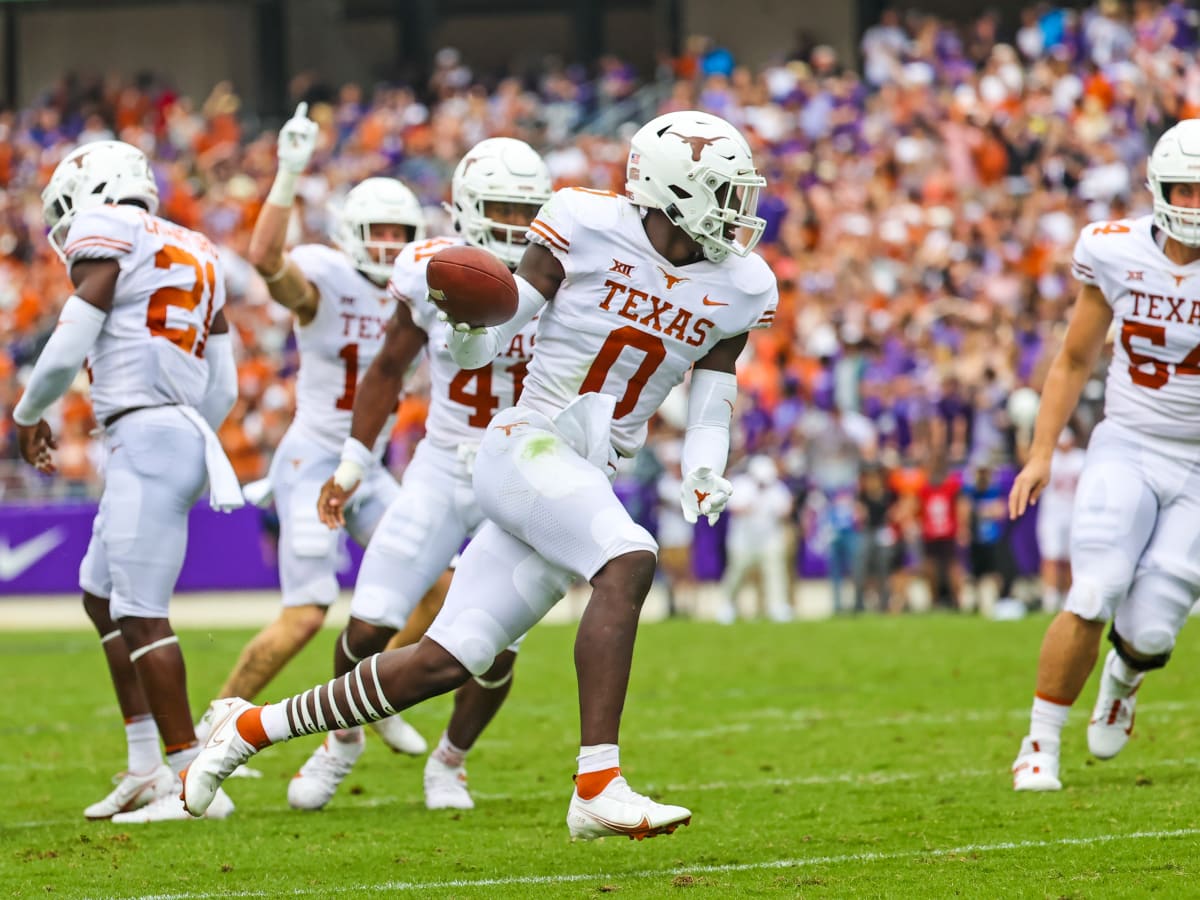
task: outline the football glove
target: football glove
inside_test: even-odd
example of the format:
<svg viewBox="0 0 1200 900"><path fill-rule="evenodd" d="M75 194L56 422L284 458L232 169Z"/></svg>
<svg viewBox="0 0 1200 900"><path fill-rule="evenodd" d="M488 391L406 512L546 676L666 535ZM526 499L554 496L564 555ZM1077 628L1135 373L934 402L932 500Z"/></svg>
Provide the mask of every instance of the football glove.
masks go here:
<svg viewBox="0 0 1200 900"><path fill-rule="evenodd" d="M278 135L277 154L279 167L296 175L301 174L309 164L316 146L319 130L318 124L307 117L308 104L302 101L297 107L294 115L282 127Z"/></svg>
<svg viewBox="0 0 1200 900"><path fill-rule="evenodd" d="M700 515L706 515L710 525L715 525L721 513L724 509L732 493L732 484L726 479L716 474L708 467L698 467L687 474L683 479L681 487L681 502L684 519L690 524L696 523Z"/></svg>
<svg viewBox="0 0 1200 900"><path fill-rule="evenodd" d="M445 294L430 287L427 297L428 302L432 303L438 309L437 316L438 320L448 325L457 333L469 335L480 335L486 332L486 327L476 327L464 322L455 321L441 305L445 298Z"/></svg>

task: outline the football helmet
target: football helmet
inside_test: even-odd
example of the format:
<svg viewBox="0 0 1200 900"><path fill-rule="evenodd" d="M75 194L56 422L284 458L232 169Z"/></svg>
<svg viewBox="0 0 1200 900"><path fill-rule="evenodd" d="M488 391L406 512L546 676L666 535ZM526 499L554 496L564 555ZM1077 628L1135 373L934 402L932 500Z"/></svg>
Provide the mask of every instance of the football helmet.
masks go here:
<svg viewBox="0 0 1200 900"><path fill-rule="evenodd" d="M526 247L525 232L539 208L550 199L553 189L550 173L540 155L525 142L510 138L489 138L475 145L458 164L452 176L451 201L446 207L456 230L471 244L490 251L511 268L516 268ZM491 202L529 205L529 220L522 223L512 224L500 222L489 217L484 205Z"/></svg>
<svg viewBox="0 0 1200 900"><path fill-rule="evenodd" d="M376 240L371 237L371 224L397 224L411 227L413 231L412 242L423 239L425 232L424 215L419 202L410 189L394 178L373 177L364 180L348 192L340 206L332 211L333 231L330 238L349 257L356 268L373 281L383 284L390 278L395 257L408 242Z"/></svg>
<svg viewBox="0 0 1200 900"><path fill-rule="evenodd" d="M731 253L746 257L761 238L766 222L757 215L759 196L767 181L756 170L748 143L735 127L717 116L699 111L678 111L657 117L638 130L631 140L627 169L626 194L637 205L660 210L697 242L708 260L718 264Z"/></svg>
<svg viewBox="0 0 1200 900"><path fill-rule="evenodd" d="M97 141L82 145L70 153L58 164L41 196L44 220L49 229L48 240L57 254L64 259L63 247L71 224L80 211L133 199L145 205L151 215L157 211L159 199L157 187L148 159L142 151L133 145L119 141Z"/></svg>
<svg viewBox="0 0 1200 900"><path fill-rule="evenodd" d="M1200 246L1200 208L1173 205L1168 202L1167 192L1171 184L1182 182L1200 183L1200 119L1189 119L1180 122L1165 132L1156 142L1147 164L1148 187L1152 194L1154 224L1175 240L1190 247Z"/></svg>

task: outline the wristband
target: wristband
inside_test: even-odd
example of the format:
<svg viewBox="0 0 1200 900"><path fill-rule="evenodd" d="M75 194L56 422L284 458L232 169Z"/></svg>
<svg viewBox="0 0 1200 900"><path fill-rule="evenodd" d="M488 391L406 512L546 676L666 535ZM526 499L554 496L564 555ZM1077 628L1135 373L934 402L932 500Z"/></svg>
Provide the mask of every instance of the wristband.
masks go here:
<svg viewBox="0 0 1200 900"><path fill-rule="evenodd" d="M344 443L339 464L333 476L334 483L344 490L348 490L360 482L365 469L374 463L374 457L370 449L365 446L362 442L352 437L348 437Z"/></svg>
<svg viewBox="0 0 1200 900"><path fill-rule="evenodd" d="M266 202L282 207L290 207L293 203L296 191L297 174L281 167L278 171L267 198Z"/></svg>

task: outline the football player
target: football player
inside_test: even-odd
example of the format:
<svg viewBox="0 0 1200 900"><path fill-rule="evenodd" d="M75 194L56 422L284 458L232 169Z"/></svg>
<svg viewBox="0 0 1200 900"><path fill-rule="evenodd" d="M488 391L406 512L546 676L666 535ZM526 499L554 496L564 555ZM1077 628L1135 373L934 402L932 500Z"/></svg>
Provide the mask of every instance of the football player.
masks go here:
<svg viewBox="0 0 1200 900"><path fill-rule="evenodd" d="M208 484L213 507L228 510L244 505L236 476L214 433L237 398L236 372L224 310L225 292L218 251L204 236L157 217L158 195L150 164L140 149L119 141L100 141L79 147L58 164L41 198L51 244L67 266L76 292L67 300L14 414L22 457L46 473L55 471L50 452L55 443L42 413L62 395L86 361L94 413L105 434L105 486L80 574L85 608L99 631L127 730L129 765L112 792L85 810L85 817L133 823L187 817L179 798L178 775L199 750L188 702L183 654L168 617L168 606L186 551L188 511ZM222 792L210 810L209 817L226 817L234 807ZM165 743L165 765L157 740Z"/></svg>
<svg viewBox="0 0 1200 900"><path fill-rule="evenodd" d="M472 490L471 467L486 426L496 411L512 406L520 394L533 349L535 321L513 332L497 356L467 370L456 364L447 345L447 328L426 298L426 267L438 251L464 243L488 250L515 269L527 244L524 235L537 211L551 197L552 183L546 164L528 144L509 138L492 138L475 145L460 162L452 176L449 212L459 238L435 238L406 248L396 261L390 287L398 303L382 350L364 377L355 404L350 435L335 475L326 483L321 496L321 517L331 527L338 527L356 498L370 455L368 448L380 432L402 388L404 375L423 347L429 352L431 398L425 434L404 474L399 496L392 502L367 549L355 587L350 620L335 649L335 676L349 673L359 661L384 649L484 518ZM520 635L516 635L489 666L459 688L452 719L426 764L423 780L427 807L473 809L466 778L465 755L508 695ZM362 728L342 726L323 742L289 784L288 801L295 808L318 809L327 804L364 749Z"/></svg>
<svg viewBox="0 0 1200 900"><path fill-rule="evenodd" d="M581 748L566 821L572 838L588 839L617 834L637 839L673 831L692 817L685 807L661 804L631 789L620 773L618 735L641 606L654 577L656 544L623 507L610 486L617 456L632 456L645 441L648 421L671 389L692 372L680 502L689 520L718 518L730 496L730 483L723 477L737 383L733 368L751 329L770 325L779 294L767 263L751 253L766 224L756 213L762 179L744 137L726 121L707 113L683 110L658 117L635 133L628 156L626 195L579 189L559 190L535 217L517 275L521 304L512 322L481 330L458 322L450 339L455 361L467 370L485 364L506 348L512 334L540 313L535 351L518 405L495 415L479 448L472 484L487 521L462 555L445 604L424 638L414 646L369 657L340 679L266 708L226 699L221 724L184 778L186 803L194 813L203 813L214 790L235 766L274 741L383 717L489 671L498 653L543 617L575 577L590 582L593 591L578 628L575 654L581 713Z"/></svg>
<svg viewBox="0 0 1200 900"><path fill-rule="evenodd" d="M1081 286L1063 344L1047 375L1028 462L1017 477L1010 494L1010 516L1020 516L1049 484L1054 446L1077 403L1111 326L1118 330L1106 384L1105 417L1092 434L1076 493L1070 539L1071 585L1063 610L1053 619L1042 644L1030 726L1012 770L1016 791L1058 791L1061 730L1097 659L1104 623L1111 620L1110 641L1088 734L1089 749L1096 758L1107 759L1121 751L1133 729L1135 694L1147 672L1164 666L1200 589L1200 560L1195 551L1195 524L1200 518L1200 120L1185 120L1164 133L1153 149L1147 167L1154 212L1141 218L1088 224L1075 245L1073 271Z"/></svg>
<svg viewBox="0 0 1200 900"><path fill-rule="evenodd" d="M424 216L415 195L398 180L370 177L354 187L334 214L333 241L338 247L307 243L285 252L284 245L298 178L310 163L318 138L318 124L307 117L307 104L301 103L277 137L278 172L251 236L248 258L265 280L272 299L293 312L300 363L296 382L296 417L274 453L268 481L280 522L278 558L282 597L281 613L247 644L221 690L219 697L255 697L322 627L327 611L338 595L339 536L318 518L316 503L323 481L335 466L348 433L359 380L383 346L386 328L396 304L386 287L394 262L403 248L424 237ZM399 492L397 483L381 462L389 434L393 404L371 443L360 490L345 511L343 526L360 545L366 546L384 511ZM428 748L419 733L400 718L389 719L391 746L406 753L421 754ZM212 715L206 711L197 732L206 739Z"/></svg>

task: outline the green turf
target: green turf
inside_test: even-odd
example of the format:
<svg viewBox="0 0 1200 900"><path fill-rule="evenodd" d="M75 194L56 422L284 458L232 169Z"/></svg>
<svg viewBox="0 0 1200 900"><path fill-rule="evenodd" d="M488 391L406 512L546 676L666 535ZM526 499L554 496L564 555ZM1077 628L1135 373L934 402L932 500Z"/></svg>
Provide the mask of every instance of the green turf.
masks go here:
<svg viewBox="0 0 1200 900"><path fill-rule="evenodd" d="M421 802L421 761L389 754L373 736L361 763L326 812L304 815L286 809L285 783L314 745L314 737L272 749L254 760L266 777L228 785L238 809L230 820L123 827L83 821L81 808L102 796L125 757L118 716L95 637L82 634L0 634L0 679L8 699L2 727L10 750L0 761L0 897L355 896L374 894L470 897L702 896L905 897L1174 897L1200 894L1200 790L1195 773L1200 703L1191 691L1198 632L1185 632L1175 663L1145 686L1134 741L1120 758L1103 764L1087 760L1082 709L1072 716L1064 757L1065 791L1055 795L1015 795L1007 771L1024 729L1043 617L1014 623L931 616L731 627L673 622L646 626L641 633L623 732L623 767L633 786L693 809L693 824L670 837L571 844L564 823L577 740L571 628L547 627L534 631L522 652L512 699L469 760L478 809L468 814L427 813ZM249 634L218 630L183 634L195 707L201 710ZM326 678L333 632L325 631L269 692L277 697ZM450 707L444 698L412 711L409 718L431 740L439 733Z"/></svg>

